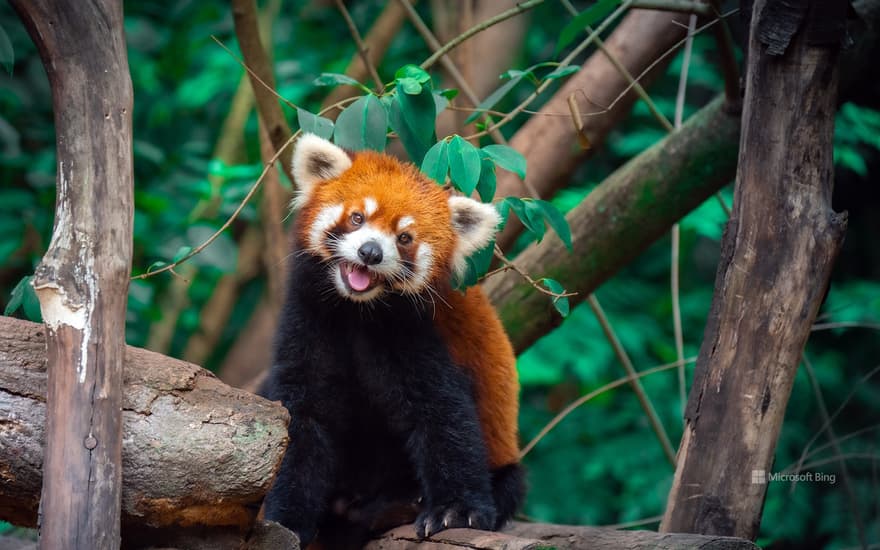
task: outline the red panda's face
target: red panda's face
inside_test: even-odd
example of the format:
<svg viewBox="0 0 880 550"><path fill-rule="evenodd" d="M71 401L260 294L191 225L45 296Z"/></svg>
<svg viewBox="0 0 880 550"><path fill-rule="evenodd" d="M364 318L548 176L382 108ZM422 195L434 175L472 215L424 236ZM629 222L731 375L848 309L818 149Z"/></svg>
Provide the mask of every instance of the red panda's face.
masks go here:
<svg viewBox="0 0 880 550"><path fill-rule="evenodd" d="M299 208L297 237L304 251L322 259L328 265L328 274L339 294L354 301L365 302L380 298L386 291L417 296L437 291L437 283L448 280L452 270L463 270L465 256L489 243L494 235L499 218L494 208L463 197L453 197L425 177L412 166L375 152L359 152L352 158L333 144L316 136L307 134L299 139L294 156L294 170L298 191L293 207Z"/></svg>

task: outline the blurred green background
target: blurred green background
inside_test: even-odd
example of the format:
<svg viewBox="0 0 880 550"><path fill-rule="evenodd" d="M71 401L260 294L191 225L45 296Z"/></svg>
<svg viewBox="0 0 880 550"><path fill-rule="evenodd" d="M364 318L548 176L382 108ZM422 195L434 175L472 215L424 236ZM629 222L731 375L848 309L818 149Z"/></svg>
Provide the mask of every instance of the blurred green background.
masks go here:
<svg viewBox="0 0 880 550"><path fill-rule="evenodd" d="M814 386L805 367L798 371L772 471L782 471L797 461L810 443L806 471L836 474L836 483L770 483L759 544L776 548L851 547L857 544L855 514L860 515L870 542L880 543L880 486L877 457L880 397L878 377L862 379L880 364L880 215L880 97L866 97L861 104L845 103L838 112L835 136L835 209L850 211L850 227L819 322L847 325L813 331L804 355L815 376ZM125 7L130 69L134 86L135 274L200 242L227 219L261 171L257 119L252 109L245 125L244 146L233 165L211 158L242 74L241 65L210 38L214 35L237 53L231 10L227 2L202 0L174 2L128 2ZM625 386L602 394L573 412L526 456L531 488L523 515L535 520L596 525L618 524L647 519L643 527L655 530L674 473L630 388ZM53 222L55 170L51 93L38 54L12 9L0 4L0 25L15 59L0 69L0 306L17 317L39 320L39 309L26 282L48 244ZM588 306L581 305L556 329L519 357L522 388L521 430L524 444L572 400L624 375ZM128 301L127 342L146 347L157 325L169 324L167 303L180 304L168 339L158 351L182 356L222 275L236 269L239 247L248 226L259 223L258 207L249 204L237 222L192 262L198 268L182 295L173 293L173 278L167 274L132 282ZM598 290L599 299L638 371L675 361L669 276L670 238L663 238ZM312 85L320 72L343 72L355 49L346 27L331 3L283 2L271 25L278 93L315 113L329 90ZM681 222L681 307L686 358L697 354L711 299L725 212L712 198ZM612 171L666 134L641 102L553 201L564 211L573 207ZM572 16L554 1L535 8L514 69L553 59L560 23ZM692 114L723 88L712 37L700 35L694 41L685 116ZM203 366L217 370L266 289L266 274L258 274L241 285L232 315ZM676 372L667 370L642 380L675 446L683 432ZM388 81L399 66L423 61L430 53L410 25L404 24L378 70ZM681 54L649 91L662 112L672 120ZM817 391L831 414L841 407L832 424L846 462L853 499L848 498L840 463L824 431ZM355 22L363 32L382 9L382 2L362 1L350 6ZM521 85L497 107L510 109L532 90ZM503 129L508 138L526 118L525 114ZM728 205L732 203L732 186L721 192ZM287 118L295 129L296 115L285 106ZM430 9L419 9L430 20Z"/></svg>

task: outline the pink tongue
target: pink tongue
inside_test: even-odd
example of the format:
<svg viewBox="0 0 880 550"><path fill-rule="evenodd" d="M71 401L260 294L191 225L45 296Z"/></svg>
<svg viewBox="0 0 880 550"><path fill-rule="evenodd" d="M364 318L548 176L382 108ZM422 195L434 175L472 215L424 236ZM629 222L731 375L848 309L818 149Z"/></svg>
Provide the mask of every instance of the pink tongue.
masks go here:
<svg viewBox="0 0 880 550"><path fill-rule="evenodd" d="M365 268L356 265L347 275L349 285L355 290L359 292L363 291L369 287L371 280L369 271Z"/></svg>

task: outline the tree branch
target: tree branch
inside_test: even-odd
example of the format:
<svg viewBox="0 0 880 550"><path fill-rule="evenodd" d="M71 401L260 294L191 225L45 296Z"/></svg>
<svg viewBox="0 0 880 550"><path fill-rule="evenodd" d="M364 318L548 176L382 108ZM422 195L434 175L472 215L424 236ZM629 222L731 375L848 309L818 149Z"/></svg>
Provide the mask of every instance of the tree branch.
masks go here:
<svg viewBox="0 0 880 550"><path fill-rule="evenodd" d="M639 80L646 87L655 76L665 70L669 57L648 70L660 53L674 47L686 32L673 22L686 22L687 17L680 14L643 10L632 10L624 18L605 42L608 55L600 51L592 54L579 71L568 80L541 109L538 116L532 116L510 140L510 145L526 157L528 168L526 182L542 197L548 197L566 183L568 177L580 163L589 156L590 151L572 145L578 142L578 134L571 124L561 124L554 117L540 116L540 114L569 112L568 100L574 96L581 113L592 113L598 108L604 111L598 115L584 117L583 132L594 148L600 146L611 129L627 115L638 96L634 91L626 92L621 99L615 102L616 98L630 88L629 82L610 59L614 58L633 75L641 75L647 70L647 74ZM529 195L528 187L517 175L504 171L498 171L496 197ZM499 237L498 242L502 249L508 249L523 227L515 221L508 225Z"/></svg>
<svg viewBox="0 0 880 550"><path fill-rule="evenodd" d="M721 99L717 99L686 122L680 131L670 135L613 173L566 216L572 228L573 253L569 253L559 239L546 239L539 245L531 245L515 259L525 272L539 272L558 281L568 290L579 293L570 299L572 306L594 291L599 285L668 230L672 224L728 182L735 173L739 126L738 119L722 111ZM561 320L548 303L546 297L514 273L504 271L487 280L483 286L499 312L516 350L521 351L558 324Z"/></svg>
<svg viewBox="0 0 880 550"><path fill-rule="evenodd" d="M259 114L266 127L269 136L276 151L280 151L280 161L282 169L292 183L294 181L291 164L292 150L287 146L291 136L291 131L274 91L275 87L274 72L268 55L260 39L258 18L255 0L232 0L232 4L236 35L246 64L251 71L247 71L253 88Z"/></svg>

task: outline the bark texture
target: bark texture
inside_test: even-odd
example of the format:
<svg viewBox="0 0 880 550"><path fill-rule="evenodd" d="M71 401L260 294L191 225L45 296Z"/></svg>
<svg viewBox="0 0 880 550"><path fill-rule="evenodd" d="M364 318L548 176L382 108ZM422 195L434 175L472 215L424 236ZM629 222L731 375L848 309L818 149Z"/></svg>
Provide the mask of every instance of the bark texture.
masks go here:
<svg viewBox="0 0 880 550"><path fill-rule="evenodd" d="M754 538L758 533L767 483L754 483L752 477L770 471L778 435L798 364L811 327L826 291L831 270L844 236L846 220L830 208L833 184L832 141L837 92L837 48L810 46L799 31L781 55L770 55L756 30L763 22L765 1L754 2L747 69L742 134L733 215L725 232L713 300L686 412L686 425L679 452L678 464L661 529Z"/></svg>
<svg viewBox="0 0 880 550"><path fill-rule="evenodd" d="M556 236L548 236L542 243L531 245L516 258L517 265L526 272L557 279L569 291L578 292L570 299L572 306L583 300L610 276L633 259L670 228L672 224L731 180L735 173L739 119L722 108L722 99L718 98L688 120L680 130L672 134L613 173L566 216L572 231L573 252L569 252ZM517 352L521 351L561 322L548 297L534 288L514 271L509 271L490 277L483 286L497 308Z"/></svg>
<svg viewBox="0 0 880 550"><path fill-rule="evenodd" d="M635 550L642 549L663 550L700 548L716 550L753 549L758 548L749 541L727 537L714 537L686 534L660 534L648 531L625 531L603 528L515 522L500 532L488 532L465 529L454 529L440 532L427 541L418 541L411 526L400 527L390 531L367 545L364 550L453 550L457 548L484 550L542 550L553 547L558 550L607 549L627 548Z"/></svg>
<svg viewBox="0 0 880 550"><path fill-rule="evenodd" d="M52 88L57 146L57 200L52 241L33 278L47 330L48 362L48 407L45 412L46 436L43 483L41 548L57 548L72 544L80 548L114 548L119 546L122 368L126 303L132 252L132 91L124 39L122 4L106 0L75 3L52 0L12 1L39 51Z"/></svg>
<svg viewBox="0 0 880 550"><path fill-rule="evenodd" d="M594 148L603 143L609 132L628 114L638 95L631 89L612 107L613 102L630 84L609 59L609 55L616 58L636 78L686 35L687 15L649 10L632 10L620 23L605 43L606 54L599 50L590 56L579 71L568 80L541 109L539 113L569 113L569 96L574 98L583 117L583 131ZM531 117L511 139L509 145L526 157L528 168L526 180L543 197L550 197L561 187L565 185L575 168L588 157L592 149L585 150L580 147L578 135L572 120L556 116L543 116L539 114ZM498 175L496 196L530 196L528 189L516 174L501 170ZM499 237L498 244L506 250L522 229L521 224L514 220ZM669 55L656 64L640 82L646 87L656 75L661 74L673 56Z"/></svg>
<svg viewBox="0 0 880 550"><path fill-rule="evenodd" d="M127 347L124 351L124 394L121 402L123 435L122 458L122 514L125 525L176 526L198 525L248 527L253 522L256 511L274 476L287 444L288 412L280 405L223 384L210 373L194 365L139 348ZM47 331L42 325L0 316L0 519L28 527L36 524L42 474L47 385L45 343Z"/></svg>

